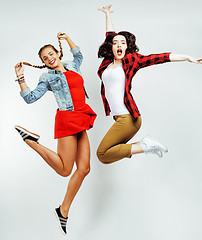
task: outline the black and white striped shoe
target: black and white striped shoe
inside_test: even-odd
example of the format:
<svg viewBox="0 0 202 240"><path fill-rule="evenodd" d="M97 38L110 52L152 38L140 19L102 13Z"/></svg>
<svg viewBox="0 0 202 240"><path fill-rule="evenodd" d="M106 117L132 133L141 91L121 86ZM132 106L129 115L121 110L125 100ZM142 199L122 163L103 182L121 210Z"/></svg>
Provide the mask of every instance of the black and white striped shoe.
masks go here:
<svg viewBox="0 0 202 240"><path fill-rule="evenodd" d="M60 211L60 207L59 207L55 209L55 213L60 225L60 227L64 235L65 234L66 236L67 232L66 229L66 225L68 217L66 218L63 217Z"/></svg>
<svg viewBox="0 0 202 240"><path fill-rule="evenodd" d="M25 129L19 126L15 126L15 128L19 133L25 142L26 138L27 139L37 142L38 142L38 141L40 137L40 136L34 133L32 133Z"/></svg>

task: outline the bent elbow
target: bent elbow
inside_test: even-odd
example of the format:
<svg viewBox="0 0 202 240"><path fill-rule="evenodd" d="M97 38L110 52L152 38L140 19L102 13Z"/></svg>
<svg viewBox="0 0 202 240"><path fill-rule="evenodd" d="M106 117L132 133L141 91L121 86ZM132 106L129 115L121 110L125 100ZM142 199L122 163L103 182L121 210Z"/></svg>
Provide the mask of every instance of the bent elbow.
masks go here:
<svg viewBox="0 0 202 240"><path fill-rule="evenodd" d="M23 98L26 103L29 104L30 104L36 101L37 99L33 97L25 97Z"/></svg>

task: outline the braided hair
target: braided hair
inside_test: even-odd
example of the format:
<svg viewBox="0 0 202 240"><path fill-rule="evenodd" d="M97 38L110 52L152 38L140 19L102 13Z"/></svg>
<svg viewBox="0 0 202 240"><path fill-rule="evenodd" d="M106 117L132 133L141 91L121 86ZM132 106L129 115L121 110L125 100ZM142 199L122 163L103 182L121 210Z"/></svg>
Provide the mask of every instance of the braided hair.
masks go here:
<svg viewBox="0 0 202 240"><path fill-rule="evenodd" d="M46 67L46 65L39 66L33 65L27 62L21 62L25 65L30 66L36 68L40 68L41 69Z"/></svg>
<svg viewBox="0 0 202 240"><path fill-rule="evenodd" d="M53 45L49 44L46 45L45 45L39 50L38 54L41 60L43 61L41 57L41 53L45 48L50 47L57 53L59 52ZM23 62L24 65L30 66L36 68L42 69L48 67L45 65L39 66L33 65L27 62ZM63 56L63 52L61 42L58 38L58 41L60 49L60 54L59 59L61 60Z"/></svg>
<svg viewBox="0 0 202 240"><path fill-rule="evenodd" d="M58 41L60 49L60 54L59 59L61 60L63 56L63 52L61 42L59 38Z"/></svg>

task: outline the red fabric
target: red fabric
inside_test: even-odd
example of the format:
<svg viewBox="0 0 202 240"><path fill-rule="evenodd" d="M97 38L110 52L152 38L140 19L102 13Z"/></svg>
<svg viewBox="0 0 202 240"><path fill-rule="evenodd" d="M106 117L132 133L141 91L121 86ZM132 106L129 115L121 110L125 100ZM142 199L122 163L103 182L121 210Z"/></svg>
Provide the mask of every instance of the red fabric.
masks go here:
<svg viewBox="0 0 202 240"><path fill-rule="evenodd" d="M124 102L126 107L130 113L134 118L136 118L141 115L131 93L131 85L132 79L138 70L141 68L157 64L168 62L170 61L169 54L171 53L153 54L146 56L140 54L133 52L135 53L130 53L126 54L124 58L122 59L122 63L123 69L125 73L125 89ZM105 110L105 112L107 116L109 115L111 110L110 109L108 102L105 96L105 90L103 82L101 84L101 94ZM104 59L101 64L98 70L98 74L100 78L101 80L102 78L102 74L104 71L113 60L110 60ZM111 33L109 32L105 34L107 36Z"/></svg>
<svg viewBox="0 0 202 240"><path fill-rule="evenodd" d="M71 71L68 71L63 73L66 77L69 87L74 107L74 111L60 111L58 108L55 118L55 135L54 137L55 139L75 134L84 130L88 130L93 127L93 124L96 117L97 116L95 112L91 109L89 105L85 103L85 94L83 86L83 79L80 75L75 72Z"/></svg>

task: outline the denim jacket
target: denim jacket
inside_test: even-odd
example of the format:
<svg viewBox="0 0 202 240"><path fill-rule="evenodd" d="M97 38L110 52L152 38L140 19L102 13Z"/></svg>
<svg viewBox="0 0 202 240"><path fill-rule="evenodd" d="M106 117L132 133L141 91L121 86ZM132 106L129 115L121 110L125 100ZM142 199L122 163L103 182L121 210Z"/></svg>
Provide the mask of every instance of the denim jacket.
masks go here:
<svg viewBox="0 0 202 240"><path fill-rule="evenodd" d="M74 109L72 99L67 81L65 76L62 72L57 70L49 69L47 73L44 73L40 76L38 84L36 88L32 91L31 91L29 87L25 89L26 90L20 92L20 96L21 95L27 104L32 103L36 101L44 95L48 90L53 92L54 95L59 108L59 110L66 111L73 111ZM73 49L69 50L72 52L73 56L73 61L68 61L62 62L62 63L65 68L65 69L73 71L81 75L80 69L79 68L82 62L83 58L83 57L78 46Z"/></svg>

